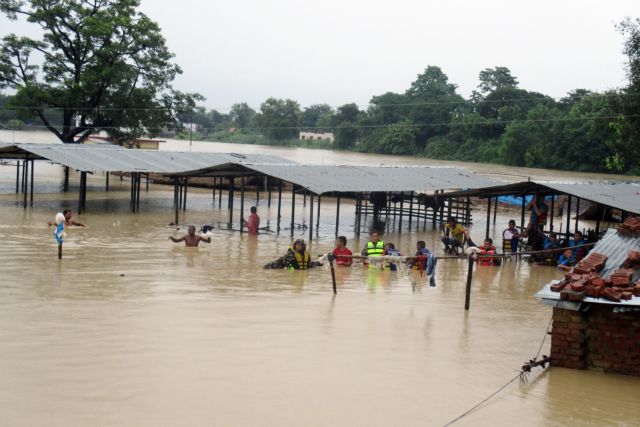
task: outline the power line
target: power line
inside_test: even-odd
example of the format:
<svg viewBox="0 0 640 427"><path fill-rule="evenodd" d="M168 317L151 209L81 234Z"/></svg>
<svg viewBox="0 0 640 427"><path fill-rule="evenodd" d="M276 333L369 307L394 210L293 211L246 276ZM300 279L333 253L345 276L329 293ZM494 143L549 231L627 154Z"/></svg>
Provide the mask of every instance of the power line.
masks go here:
<svg viewBox="0 0 640 427"><path fill-rule="evenodd" d="M380 104L376 103L360 104L354 104L358 107L401 107L422 106L445 105L461 105L468 104L472 105L510 103L541 101L554 101L558 104L559 100L542 94L541 96L533 98L517 98L495 99L490 100L482 99L477 101L469 99L451 100L399 103ZM9 106L3 105L0 109L9 110L43 110L64 111L66 110L79 111L161 111L171 109L166 107L144 108L131 108L101 107L89 108L81 106L73 107L53 107L31 106ZM596 99L601 98L608 98L612 96L619 97L639 97L640 93L616 93L615 95L603 94L587 94L573 97L579 100L592 98ZM213 107L208 111L230 111L233 107ZM317 104L320 105L328 105L332 108L338 108L346 104L336 106L332 106L328 104Z"/></svg>
<svg viewBox="0 0 640 427"><path fill-rule="evenodd" d="M566 117L546 119L497 120L489 121L463 122L417 123L398 123L373 125L359 124L349 124L333 126L288 126L266 127L234 127L235 130L255 131L276 130L296 130L301 129L328 130L343 129L347 128L352 129L374 129L398 127L399 128L418 128L440 126L456 127L467 126L484 126L517 124L538 123L573 122L604 120L610 120L624 118L639 118L640 114L635 114L631 115L600 116L590 117ZM97 130L120 129L124 129L128 127L127 125L119 126L99 126L93 127L88 125L80 127L86 130L93 129ZM37 129L49 129L44 125L23 124L22 127ZM166 128L152 127L145 127L146 130L153 131L163 130ZM206 127L202 127L201 130L210 132L217 130L214 128Z"/></svg>

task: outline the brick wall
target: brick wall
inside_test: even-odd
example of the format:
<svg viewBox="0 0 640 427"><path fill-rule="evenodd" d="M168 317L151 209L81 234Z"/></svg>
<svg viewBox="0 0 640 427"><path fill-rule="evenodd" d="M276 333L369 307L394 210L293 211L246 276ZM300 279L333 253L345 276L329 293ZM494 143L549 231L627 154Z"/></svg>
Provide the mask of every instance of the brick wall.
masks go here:
<svg viewBox="0 0 640 427"><path fill-rule="evenodd" d="M551 365L575 369L597 368L605 371L640 376L640 312L614 313L612 305L592 304L589 310L584 313L554 308L553 315L551 350Z"/></svg>

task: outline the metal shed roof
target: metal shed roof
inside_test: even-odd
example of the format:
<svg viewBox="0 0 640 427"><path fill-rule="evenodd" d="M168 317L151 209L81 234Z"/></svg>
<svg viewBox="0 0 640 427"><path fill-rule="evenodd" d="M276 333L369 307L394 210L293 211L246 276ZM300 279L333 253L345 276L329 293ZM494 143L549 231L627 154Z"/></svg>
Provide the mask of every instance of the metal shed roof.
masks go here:
<svg viewBox="0 0 640 427"><path fill-rule="evenodd" d="M542 194L566 194L606 206L637 214L640 214L640 182L611 182L607 181L575 183L544 182L534 181L525 181L518 183L490 186L448 193L446 195L451 196L492 197L506 195L528 195L538 192Z"/></svg>
<svg viewBox="0 0 640 427"><path fill-rule="evenodd" d="M272 155L198 152L185 152L130 149L108 145L74 145L52 144L0 144L0 158L25 159L27 152L32 159L45 159L80 171L91 172L131 172L172 174L217 165L229 163L245 164L254 163L283 163L292 164L295 163Z"/></svg>
<svg viewBox="0 0 640 427"><path fill-rule="evenodd" d="M241 172L250 175L261 174L301 186L318 195L333 192L386 192L417 191L421 192L448 189L464 189L495 185L500 182L463 170L447 167L431 167L409 166L396 167L380 166L376 167L368 166L352 166L262 164L249 164L234 168L231 165L226 165L185 172L182 175L195 176L212 176L221 175L233 171L236 176Z"/></svg>

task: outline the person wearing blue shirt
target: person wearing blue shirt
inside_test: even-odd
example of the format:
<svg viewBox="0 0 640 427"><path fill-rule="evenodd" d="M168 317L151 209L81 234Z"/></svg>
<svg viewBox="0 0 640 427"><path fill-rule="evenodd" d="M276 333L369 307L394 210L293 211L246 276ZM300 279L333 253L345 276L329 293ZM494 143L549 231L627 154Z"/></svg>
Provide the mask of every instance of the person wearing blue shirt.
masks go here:
<svg viewBox="0 0 640 427"><path fill-rule="evenodd" d="M569 243L569 247L574 247L584 245L588 242L584 238L582 232L576 231L574 234L574 240ZM573 255L576 261L580 261L585 256L587 252L586 248L582 247L584 248L579 248L573 249Z"/></svg>
<svg viewBox="0 0 640 427"><path fill-rule="evenodd" d="M576 263L576 259L573 254L573 250L569 248L567 248L563 253L558 260L558 267L564 270L571 270L571 269Z"/></svg>

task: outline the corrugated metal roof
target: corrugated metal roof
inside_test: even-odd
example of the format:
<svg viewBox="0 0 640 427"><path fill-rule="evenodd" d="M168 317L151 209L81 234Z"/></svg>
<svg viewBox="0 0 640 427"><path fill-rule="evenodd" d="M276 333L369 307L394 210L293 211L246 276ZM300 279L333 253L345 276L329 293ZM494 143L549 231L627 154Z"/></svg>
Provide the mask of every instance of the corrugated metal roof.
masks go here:
<svg viewBox="0 0 640 427"><path fill-rule="evenodd" d="M640 250L640 237L635 237L625 236L617 233L617 230L610 229L602 239L593 247L592 252L596 252L607 256L608 258L605 267L600 273L602 277L607 278L612 274L614 270L620 268L627 257L630 250ZM630 300L622 301L618 303L607 300L603 298L597 298L585 297L583 302L587 302L633 306L640 306L640 297L634 297ZM550 286L559 281L557 280L548 284L535 294L537 298L556 301L560 299L560 293L551 291ZM633 277L633 281L637 281L640 276L640 271L636 270Z"/></svg>
<svg viewBox="0 0 640 427"><path fill-rule="evenodd" d="M619 234L616 229L609 229L603 238L594 245L592 251L605 255L608 257L605 267L600 273L602 277L607 278L611 275L613 271L621 267L627 257L630 250L640 250L640 237L632 237ZM634 280L640 279L640 270L635 270Z"/></svg>
<svg viewBox="0 0 640 427"><path fill-rule="evenodd" d="M395 167L383 166L373 167L369 166L301 165L267 164L244 165L244 169L249 173L253 171L303 187L316 194L321 194L333 192L371 192L382 191L386 192L417 191L422 192L447 189L462 189L496 185L497 181L464 170L448 167L431 167L409 166ZM219 174L224 167L219 166L186 172L183 175L198 176L209 176Z"/></svg>
<svg viewBox="0 0 640 427"><path fill-rule="evenodd" d="M632 182L589 182L572 184L562 183L541 183L547 187L552 188L560 192L564 193L597 203L630 212L640 214L640 183Z"/></svg>
<svg viewBox="0 0 640 427"><path fill-rule="evenodd" d="M281 163L291 164L295 163L276 156L257 154L248 154L166 151L131 149L109 145L76 145L54 144L0 144L0 157L15 158L24 158L24 153L29 153L37 158L45 159L77 170L89 172L131 172L171 174L218 165L230 163L242 164L259 163Z"/></svg>
<svg viewBox="0 0 640 427"><path fill-rule="evenodd" d="M538 192L542 194L566 194L606 206L633 213L640 214L640 182L613 182L607 181L575 183L544 182L538 181L523 181L525 182L475 188L470 190L450 192L445 195L450 196L493 197L507 195L529 195Z"/></svg>

